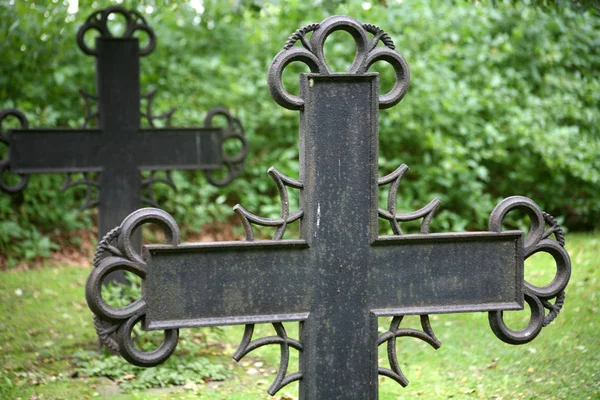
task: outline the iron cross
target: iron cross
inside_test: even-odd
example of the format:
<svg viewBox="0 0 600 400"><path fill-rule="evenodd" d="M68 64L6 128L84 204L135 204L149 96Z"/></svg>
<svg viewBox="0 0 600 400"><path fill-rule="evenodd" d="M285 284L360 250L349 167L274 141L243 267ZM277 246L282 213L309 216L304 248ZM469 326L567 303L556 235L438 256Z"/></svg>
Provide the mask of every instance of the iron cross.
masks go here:
<svg viewBox="0 0 600 400"><path fill-rule="evenodd" d="M131 212L141 207L143 200L155 205L151 185L159 181L175 186L169 176L165 180L153 176L143 181L140 170L204 170L209 181L216 185L225 185L241 172L247 149L242 125L226 109L216 108L209 111L203 128L169 128L173 110L163 115L153 115L151 109L154 91L143 97L140 93L140 57L151 53L156 44L155 34L140 14L133 10L128 11L118 5L92 13L77 33L77 42L83 53L96 57L96 97L83 92L87 110L83 129L29 129L26 118L20 111L13 109L0 111L0 122L11 114L20 120L22 129L10 130L0 138L9 148L8 158L0 161L0 172L6 169L21 176L19 182L12 186L3 181L0 174L0 187L8 192L18 192L26 186L30 173L84 172L84 179L77 181L67 180L65 187L81 184L88 185L88 197L83 208L99 205L98 233L101 238ZM113 37L108 23L116 13L122 15L127 23L122 37ZM241 141L241 152L233 157L222 153L222 143L228 139ZM146 117L153 128L156 119L166 119L167 128L144 129L140 127L141 116ZM212 127L211 123L216 115L223 115L230 125L226 128ZM89 31L98 31L94 49L89 47L83 37ZM149 39L146 47L141 48L135 33L145 31ZM221 179L213 175L212 171L228 167L228 175ZM91 186L99 187L99 200L95 201L91 198ZM98 129L84 129L93 117L98 121ZM148 100L145 112L140 112L140 100L144 97ZM98 183L89 178L89 172L100 172ZM92 112L90 102L94 98L97 103L97 113ZM147 187L148 198L142 199L142 186Z"/></svg>
<svg viewBox="0 0 600 400"><path fill-rule="evenodd" d="M492 211L487 232L428 234L429 223L439 203L436 199L420 210L406 214L396 214L396 197L405 166L378 180L378 111L400 102L409 85L409 72L406 62L396 50L390 36L374 25L362 24L349 17L336 16L295 31L269 68L268 83L274 99L284 107L300 111L300 177L296 180L269 169L281 196L281 215L277 218L262 218L237 205L246 233L247 241L179 244L179 228L168 214L155 208L134 211L97 250L97 266L88 278L85 297L96 316L115 324L122 357L137 365L153 366L167 359L177 347L178 328L239 324L247 324L241 344L234 356L237 360L256 348L269 344L281 345L281 365L269 392L273 394L288 383L299 380L301 399L377 399L379 373L404 385L408 384L399 367L394 343L397 337L413 335L439 348L427 315L433 313L488 311L492 330L503 341L517 345L532 340L559 312L570 273L570 260L563 247L563 234L555 220L542 212L534 202L521 196L505 199ZM143 297L126 308L114 309L101 299L101 281L114 269L127 269L143 278ZM327 67L322 46L328 35L338 29L350 33L356 41L356 58L347 73L334 73ZM557 262L557 277L546 287L536 287L524 281L524 259L540 250L550 253ZM131 231L143 223L155 223L165 228L168 244L145 246L143 258L130 243ZM144 353L134 348L131 337L132 326L141 321L145 330L165 330L165 342L153 353ZM281 83L282 70L292 61L306 62L312 72L300 75L300 95L288 94ZM390 92L380 96L378 74L367 71L376 61L388 61L396 71L396 83ZM523 331L512 331L503 323L502 310L521 310L526 301L533 310L529 324ZM513 209L525 210L531 220L531 230L526 237L522 231L502 231L502 219ZM252 340L254 323L273 323L277 336ZM254 240L253 224L275 227L274 240ZM420 234L404 235L399 227L401 222L423 218ZM403 315L420 315L423 331L399 327ZM287 373L290 347L300 351L300 371ZM284 321L300 321L300 339L289 338L283 326ZM300 239L283 239L287 224L300 220ZM300 207L294 212L289 209L288 188L300 189ZM378 187L391 184L387 208L378 207ZM389 367L378 366L378 345L388 344ZM391 223L394 236L378 236L379 217ZM394 316L389 330L378 336L378 320L382 316Z"/></svg>

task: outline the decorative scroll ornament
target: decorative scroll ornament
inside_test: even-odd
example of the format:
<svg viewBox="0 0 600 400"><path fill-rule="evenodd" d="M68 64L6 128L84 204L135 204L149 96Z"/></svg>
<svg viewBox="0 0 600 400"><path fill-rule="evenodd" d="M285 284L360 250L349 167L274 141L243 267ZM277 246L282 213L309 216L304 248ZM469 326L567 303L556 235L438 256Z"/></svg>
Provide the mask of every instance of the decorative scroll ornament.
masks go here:
<svg viewBox="0 0 600 400"><path fill-rule="evenodd" d="M80 178L77 173L67 173L61 191L63 192L70 188L78 186L82 186L86 189L84 202L78 209L82 211L98 206L99 202L97 191L100 187L99 182L99 173L83 172ZM79 92L84 101L85 107L84 122L81 128L89 128L90 121L99 119L99 112L97 107L92 107L92 102L97 102L99 98L80 88Z"/></svg>
<svg viewBox="0 0 600 400"><path fill-rule="evenodd" d="M287 41L282 51L276 55L270 66L268 74L268 86L272 96L277 103L285 108L296 110L303 108L304 101L300 96L292 95L285 90L282 81L283 70L292 62L303 62L308 66L311 72L324 75L330 75L335 73L330 68L324 56L324 42L331 33L340 30L346 31L354 38L356 45L356 54L353 62L346 73L353 74L365 74L374 63L381 61L385 61L391 64L396 74L396 80L392 89L387 93L379 96L379 108L390 108L402 100L409 86L410 74L408 66L401 54L396 51L392 40L385 32L375 25L363 24L347 16L335 16L326 19L319 24L310 24L296 31ZM311 37L307 40L307 34L312 32ZM369 39L367 34L372 34L373 38ZM294 46L298 41L302 46ZM383 42L383 46L378 46L379 42Z"/></svg>
<svg viewBox="0 0 600 400"><path fill-rule="evenodd" d="M441 342L436 337L431 326L428 315L420 315L420 319L422 331L410 328L399 328L400 324L403 320L403 316L397 316L392 319L389 330L379 335L377 342L378 346L387 342L387 351L388 359L391 369L379 367L378 373L383 376L389 377L405 388L409 382L402 372L399 365L396 350L396 338L401 337L414 337L426 342L436 350L441 346Z"/></svg>
<svg viewBox="0 0 600 400"><path fill-rule="evenodd" d="M387 210L379 208L378 213L380 217L389 221L394 234L399 235L404 234L398 222L407 222L423 218L420 231L423 235L429 232L429 226L435 212L440 204L439 199L435 198L426 206L416 211L405 214L396 214L396 206L397 194L400 183L404 173L408 170L408 166L403 164L393 172L379 179L378 184L380 187L391 183L388 195Z"/></svg>
<svg viewBox="0 0 600 400"><path fill-rule="evenodd" d="M96 193L96 196L94 196L95 191L99 190L99 173L83 172L81 178L73 178L77 174L68 173L61 189L63 192L72 187L83 185L85 187L86 193L84 203L78 208L81 211L95 207L100 203Z"/></svg>
<svg viewBox="0 0 600 400"><path fill-rule="evenodd" d="M268 172L275 182L279 193L281 203L280 218L268 218L260 217L247 211L244 207L238 204L234 207L234 211L240 216L246 235L246 240L250 241L254 240L254 232L251 223L263 226L270 226L277 227L272 240L281 240L286 230L287 224L295 221L301 218L304 210L300 209L291 214L289 208L289 196L287 190L287 186L299 189L303 189L303 183L288 177L279 172L275 167L270 167Z"/></svg>
<svg viewBox="0 0 600 400"><path fill-rule="evenodd" d="M289 364L289 346L301 352L303 347L299 341L289 338L282 323L272 323L277 335L253 340L254 324L246 324L243 339L233 357L236 361L240 361L247 354L256 349L265 345L274 344L280 344L280 365L276 376L272 384L267 391L271 395L275 394L286 385L302 378L302 372L296 372L288 375L287 371ZM253 223L263 226L277 227L272 240L282 240L287 224L300 219L304 213L301 208L290 214L289 205L289 195L287 191L287 186L302 190L303 182L285 176L274 167L270 167L268 173L275 181L279 194L281 203L280 218L263 218L251 213L237 203L233 210L240 216L246 235L246 240L254 241Z"/></svg>
<svg viewBox="0 0 600 400"><path fill-rule="evenodd" d="M260 347L271 344L280 344L280 365L276 376L272 384L267 391L270 395L274 395L282 388L288 384L301 379L303 373L297 372L288 375L287 371L289 364L289 348L290 346L301 352L303 347L300 342L294 339L289 338L282 323L278 322L272 324L278 336L264 337L256 340L252 340L254 329L254 324L246 324L245 331L241 342L233 357L235 361L240 361L243 357L252 351Z"/></svg>
<svg viewBox="0 0 600 400"><path fill-rule="evenodd" d="M83 99L85 104L85 109L84 122L82 126L84 128L89 128L91 120L99 118L99 112L97 106L96 106L94 111L92 111L92 101L97 102L98 100L98 96L93 95L82 89L79 89L79 92Z"/></svg>
<svg viewBox="0 0 600 400"><path fill-rule="evenodd" d="M502 222L507 213L513 210L523 211L529 216L531 223L529 233L525 239L524 248L525 259L536 253L544 251L552 255L556 262L557 270L555 277L547 286L539 287L525 281L524 299L531 308L531 316L528 325L520 331L510 330L503 321L503 311L489 311L489 320L492 331L501 340L510 344L525 344L534 339L542 329L554 320L563 306L565 297L564 289L568 283L570 276L570 259L564 248L564 233L554 217L544 212L530 199L519 195L502 200L492 212L489 221L489 230L493 232L502 232ZM388 358L391 369L380 367L379 374L390 377L403 386L407 385L408 381L400 369L395 348L395 338L405 336L416 337L428 343L437 350L441 345L431 327L428 315L420 315L422 331L411 329L399 329L403 316L394 316L389 330L379 336L378 345L388 342ZM400 180L408 168L404 164L394 172L378 180L380 186L393 182L388 197L388 210L379 209L380 217L390 221L395 235L403 235L398 223L423 218L421 234L429 233L429 224L434 213L439 204L439 200L435 199L428 205L415 212L402 215L395 215L395 201ZM554 234L555 240L549 238ZM547 315L545 309L549 310Z"/></svg>
<svg viewBox="0 0 600 400"><path fill-rule="evenodd" d="M301 97L289 94L282 85L282 74L286 66L295 61L302 61L310 68L311 72L326 75L333 74L324 57L323 45L327 37L334 31L343 30L351 34L355 40L357 48L355 59L347 72L357 74L366 73L371 65L378 61L387 61L393 66L396 73L396 81L390 92L379 97L379 108L388 108L398 103L407 91L410 77L408 66L403 57L396 51L392 40L385 32L375 25L367 24L362 25L352 18L338 16L329 18L319 24L310 24L296 31L287 41L283 50L274 59L269 69L268 80L269 90L277 103L288 109L301 109L304 103ZM277 184L281 202L280 218L262 218L250 213L238 204L234 208L242 220L247 240L254 240L254 234L251 222L259 225L277 227L273 239L278 240L283 237L287 224L301 218L303 214L302 208L291 214L289 208L289 198L286 186L302 189L302 182L288 178L272 167L268 172ZM388 210L379 209L380 216L390 221L395 234L403 234L398 223L423 218L422 233L428 232L430 221L439 204L439 200L435 199L427 206L413 213L402 215L396 215L396 195L400 181L407 168L404 164L393 173L379 180L379 186L392 183L388 201ZM282 358L278 375L268 393L273 394L283 386L288 383L301 378L301 374L292 374L285 380L287 360L284 356L282 346ZM380 344L386 341L395 342L395 337L404 336L410 330L397 330L401 319L397 317L393 321L390 330L380 338ZM402 382L406 380L399 369L395 352L390 361L393 370L380 369L380 373ZM431 343L439 343L431 331L427 314L420 317L425 331L421 336ZM246 331L240 350L248 345L253 327L247 324ZM369 41L367 33L373 34L373 38ZM380 40L384 46L377 47ZM312 32L312 36L307 40L307 35ZM299 41L302 46L294 46Z"/></svg>
<svg viewBox="0 0 600 400"><path fill-rule="evenodd" d="M126 25L123 34L119 37L124 39L133 38L136 31L143 31L147 33L149 42L146 47L139 50L139 55L144 56L150 54L154 49L156 45L156 38L153 30L149 26L143 16L135 10L127 10L120 6L112 6L92 13L78 31L77 36L77 43L80 48L85 54L97 56L96 50L87 46L84 39L85 34L90 30L95 30L104 38L115 38L109 27L109 20L113 18L111 15L120 14L125 18Z"/></svg>
<svg viewBox="0 0 600 400"><path fill-rule="evenodd" d="M118 309L107 304L102 297L101 292L102 282L107 275L120 269L134 273L144 280L146 275L145 268L146 264L142 256L135 251L131 239L133 231L145 223L156 223L167 233L167 243L173 246L179 245L179 229L172 217L164 211L153 208L145 208L130 214L121 225L108 232L98 244L93 263L95 268L88 278L86 286L86 299L90 308L94 313L94 326L101 341L112 353L118 353L131 363L138 366L149 367L157 365L169 358L175 349L178 341L178 329L166 330L164 343L156 350L150 353L142 352L134 347L132 337L133 326L144 318L146 306L145 299L140 299L123 308ZM271 344L280 344L280 365L276 376L268 391L272 396L286 385L302 378L302 374L298 372L288 374L290 347L302 352L302 346L299 341L288 337L283 323L272 323L277 335L253 340L254 324L246 324L242 340L233 357L238 362L245 356L260 347ZM284 183L301 189L302 184L284 176L273 168L268 171L275 178L281 193L285 191ZM278 228L283 236L285 226ZM298 213L297 220L302 214L301 209ZM246 212L254 218L262 219Z"/></svg>
<svg viewBox="0 0 600 400"><path fill-rule="evenodd" d="M156 128L155 122L158 120L164 120L165 127L170 127L173 114L176 110L176 108L171 108L168 112L161 114L153 115L152 108L155 95L157 91L154 87L146 94L140 95L141 98L146 100L146 110L141 112L141 115L146 118L149 124L152 128Z"/></svg>
<svg viewBox="0 0 600 400"><path fill-rule="evenodd" d="M176 185L172 178L172 171L164 171L164 175L158 175L161 171L152 170L147 177L142 180L142 189L145 189L146 194L142 197L142 201L148 204L153 207L159 207L158 202L155 197L153 187L153 185L159 183L164 184L170 187L174 190L176 190Z"/></svg>
<svg viewBox="0 0 600 400"><path fill-rule="evenodd" d="M515 345L529 343L540 333L541 329L551 323L556 317L564 304L565 296L564 290L570 279L571 267L570 258L564 247L565 243L564 234L554 217L542 211L537 204L528 198L520 196L512 196L499 203L492 212L489 219L489 230L495 232L502 232L502 222L504 218L510 211L519 210L526 213L530 220L530 228L524 242L524 258L526 259L539 252L547 252L555 259L557 270L555 276L551 282L545 286L540 287L524 281L524 298L531 310L531 316L528 324L524 329L517 331L512 330L506 326L503 317L503 311L493 311L488 313L490 326L495 335L504 342ZM550 235L554 235L555 239L550 239ZM545 309L550 311L546 314ZM554 298L555 302L551 303Z"/></svg>
<svg viewBox="0 0 600 400"><path fill-rule="evenodd" d="M112 351L119 352L123 358L135 365L149 367L157 365L165 361L174 351L178 342L178 329L165 330L165 337L163 342L156 350L149 352L140 351L134 345L132 338L133 327L145 317L147 304L143 297L122 308L115 308L106 303L102 297L102 288L103 280L111 273L119 270L128 271L135 274L144 280L146 276L146 263L143 257L135 250L136 246L132 242L132 233L146 223L152 223L161 227L165 231L167 244L174 246L178 245L180 241L180 233L177 224L169 214L161 210L153 208L146 208L135 211L126 218L120 226L110 231L99 243L94 258L94 268L88 278L86 285L86 299L89 306L95 315L95 324L99 337Z"/></svg>
<svg viewBox="0 0 600 400"><path fill-rule="evenodd" d="M429 315L420 315L422 331L409 328L399 328L404 316L395 316L392 320L389 330L379 335L377 344L379 346L387 342L387 352L390 368L379 367L378 373L383 376L389 377L405 388L409 382L402 372L399 364L396 349L396 339L400 337L412 337L420 339L431 345L434 349L438 349L442 344L436 337L431 326L429 319ZM390 222L394 235L404 235L398 222L407 222L417 220L423 218L420 230L421 234L429 234L430 223L440 203L439 199L435 198L426 206L416 211L405 214L396 214L396 206L397 194L401 180L404 174L408 169L407 165L403 164L391 173L377 180L380 187L392 183L388 194L387 211L379 207L378 212L380 217Z"/></svg>
<svg viewBox="0 0 600 400"><path fill-rule="evenodd" d="M5 172L10 172L10 152L11 138L9 133L4 131L2 126L5 119L10 116L17 118L20 124L21 129L28 129L28 123L27 119L23 113L17 109L6 109L0 111L0 143L3 143L7 147L6 151L5 158L0 159L0 188L9 193L17 193L25 188L29 179L29 175L23 174L19 174L19 181L13 185L5 182L4 177Z"/></svg>
<svg viewBox="0 0 600 400"><path fill-rule="evenodd" d="M165 171L163 176L158 175L161 171L151 170L148 176L142 180L142 189L145 193L141 200L152 207L159 207L158 203L154 195L153 185L158 183L167 185L176 191L176 186L172 178L172 171L169 170ZM173 115L177 108L172 108L168 111L164 113L155 115L152 111L153 101L157 90L153 88L148 93L141 96L141 98L146 99L146 106L145 111L141 111L141 115L146 118L149 124L152 128L156 127L155 122L159 120L164 120L165 127L170 127Z"/></svg>
<svg viewBox="0 0 600 400"><path fill-rule="evenodd" d="M96 332L99 339L99 348L101 348L102 343L112 354L119 354L119 346L116 340L116 332L120 324L111 322L111 321L102 319L95 314L94 313L93 319ZM118 249L114 243L121 231L120 225L107 233L104 236L99 242L95 252L92 264L94 268L98 266L101 260L107 256L107 254L111 254L114 256L122 256L122 252Z"/></svg>
<svg viewBox="0 0 600 400"><path fill-rule="evenodd" d="M240 142L241 148L237 154L231 156L223 152L222 156L227 172L224 177L220 178L215 177L214 171L205 171L205 176L210 183L216 186L225 186L242 173L246 156L248 151L248 147L244 129L239 119L232 116L228 109L217 107L210 110L205 118L204 124L207 128L212 127L213 119L218 116L224 116L227 122L227 126L222 137L221 147L228 141L236 140Z"/></svg>

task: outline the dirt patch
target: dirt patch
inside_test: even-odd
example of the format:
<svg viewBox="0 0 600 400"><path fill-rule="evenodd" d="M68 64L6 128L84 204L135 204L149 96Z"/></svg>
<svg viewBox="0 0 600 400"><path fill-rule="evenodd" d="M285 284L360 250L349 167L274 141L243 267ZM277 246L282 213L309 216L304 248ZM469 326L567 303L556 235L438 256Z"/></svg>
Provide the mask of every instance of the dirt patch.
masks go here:
<svg viewBox="0 0 600 400"><path fill-rule="evenodd" d="M57 245L58 249L51 252L50 258L45 258L38 256L31 260L24 261L20 263L15 267L10 269L10 271L20 271L40 268L44 267L65 266L88 268L91 266L91 262L97 241L95 229L91 230L82 229L66 235L59 235L49 234L51 241ZM0 270L7 270L6 265L6 255L0 255Z"/></svg>

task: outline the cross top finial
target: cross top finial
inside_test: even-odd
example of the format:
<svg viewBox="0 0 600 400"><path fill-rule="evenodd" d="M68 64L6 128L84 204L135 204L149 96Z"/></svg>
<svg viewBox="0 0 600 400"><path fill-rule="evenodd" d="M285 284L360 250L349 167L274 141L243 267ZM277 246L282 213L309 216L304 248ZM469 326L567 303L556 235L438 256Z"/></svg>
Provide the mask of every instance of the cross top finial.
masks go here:
<svg viewBox="0 0 600 400"><path fill-rule="evenodd" d="M367 73L368 69L377 61L385 61L391 64L396 74L396 78L393 88L387 93L379 96L379 108L390 108L402 100L409 86L410 76L408 65L400 53L395 50L395 46L390 36L377 26L370 24L362 24L349 16L334 16L326 19L319 24L310 24L295 31L286 42L282 51L276 55L271 64L268 74L268 87L275 101L284 108L299 110L304 106L304 100L299 96L293 95L286 91L282 82L282 72L290 63L298 61L306 64L312 73L327 75L336 74L330 68L324 56L324 43L328 36L335 31L342 30L347 32L354 38L356 45L356 54L352 64L346 73L359 75ZM373 34L373 38L369 40L369 34ZM310 39L306 36L312 32ZM384 46L378 46L380 41ZM300 42L301 46L295 44Z"/></svg>
<svg viewBox="0 0 600 400"><path fill-rule="evenodd" d="M90 55L97 56L97 52L95 48L91 48L84 42L84 35L90 30L96 30L102 38L117 38L126 39L133 38L136 31L143 31L147 33L149 40L147 45L139 50L140 56L148 55L154 50L156 43L156 38L153 30L149 26L143 16L135 10L127 10L120 6L112 6L97 11L88 16L85 22L79 29L77 35L77 44L84 53ZM108 21L111 20L110 15L121 14L125 19L126 24L124 32L119 36L115 36L108 26Z"/></svg>

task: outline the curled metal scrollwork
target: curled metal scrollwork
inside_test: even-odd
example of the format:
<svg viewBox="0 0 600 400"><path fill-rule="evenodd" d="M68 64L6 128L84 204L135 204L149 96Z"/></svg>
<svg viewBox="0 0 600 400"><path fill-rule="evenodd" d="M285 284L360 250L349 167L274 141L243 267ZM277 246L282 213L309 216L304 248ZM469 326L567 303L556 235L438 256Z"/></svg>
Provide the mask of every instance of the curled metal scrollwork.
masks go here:
<svg viewBox="0 0 600 400"><path fill-rule="evenodd" d="M153 207L158 207L158 203L154 195L153 185L159 183L164 184L176 191L176 186L172 178L172 171L166 170L164 176L158 175L160 171L151 170L148 176L142 180L142 190L145 190L145 194L142 198L142 201ZM158 120L164 120L165 127L170 127L173 114L176 110L175 108L171 108L168 112L161 114L153 115L152 108L156 89L152 89L146 94L140 97L146 99L146 106L145 111L141 111L141 115L147 119L149 124L152 128L156 127L155 122Z"/></svg>
<svg viewBox="0 0 600 400"><path fill-rule="evenodd" d="M354 60L346 73L355 74L365 74L374 63L381 61L385 61L392 65L396 74L396 78L393 88L387 93L379 96L379 108L390 108L401 101L408 89L410 78L410 73L407 63L400 53L396 51L392 39L380 28L371 24L362 24L348 16L335 16L326 19L319 24L311 24L299 29L290 36L281 52L276 55L270 66L268 76L268 86L274 100L284 108L298 110L303 107L304 101L300 96L292 95L285 90L282 81L283 70L292 62L303 62L308 66L311 72L326 75L334 74L327 63L324 53L324 42L331 33L340 30L346 31L354 38L356 45L356 54ZM302 46L295 46L295 42L300 42ZM305 36L312 31L310 39ZM372 34L373 38L369 39L367 34ZM378 46L379 42L383 42L383 46Z"/></svg>
<svg viewBox="0 0 600 400"><path fill-rule="evenodd" d="M99 179L98 175L91 172L83 172L82 177L78 178L76 173L67 173L61 190L63 192L70 188L78 186L84 186L86 191L84 203L78 208L81 211L95 207L100 203L97 194L95 197L95 193L99 188ZM98 97L89 93L82 89L78 90L84 101L85 107L84 122L81 128L88 128L91 120L99 118L99 112L97 106L93 112L92 101L97 101Z"/></svg>
<svg viewBox="0 0 600 400"><path fill-rule="evenodd" d="M94 268L88 278L86 285L86 298L88 305L95 315L95 324L99 337L112 351L119 352L123 358L135 365L147 367L158 365L170 357L178 343L178 329L165 330L165 337L163 342L155 351L145 352L136 348L132 339L133 327L146 316L146 301L141 298L122 308L116 308L106 303L102 296L102 288L103 280L111 273L118 270L129 271L144 280L146 276L146 263L143 256L139 254L132 240L132 233L144 224L149 223L157 224L165 231L167 243L174 246L179 244L180 238L179 228L173 218L167 213L159 209L151 208L145 208L136 211L129 215L120 226L108 232L98 245L94 259Z"/></svg>
<svg viewBox="0 0 600 400"><path fill-rule="evenodd" d="M436 350L441 346L441 342L436 337L431 326L428 315L420 315L420 319L422 331L410 328L399 328L404 316L396 316L392 319L389 330L379 335L377 343L379 346L387 342L387 352L390 368L378 367L378 373L383 376L389 377L405 388L409 382L402 372L399 365L396 350L396 339L400 337L414 337L426 342Z"/></svg>
<svg viewBox="0 0 600 400"><path fill-rule="evenodd" d="M276 376L272 384L267 391L271 395L275 394L286 385L302 378L302 372L287 374L289 363L289 346L302 352L302 344L297 340L289 338L282 323L278 322L272 324L278 336L271 336L253 340L254 324L246 324L242 340L233 357L236 361L240 361L245 355L254 350L265 345L274 344L280 344L280 365ZM304 210L300 209L290 214L289 205L289 196L287 190L287 186L299 189L303 189L303 182L287 177L274 167L270 167L268 173L276 183L281 202L280 218L263 218L249 212L238 203L233 210L240 216L246 235L246 240L250 241L254 240L254 232L251 224L255 223L262 226L272 226L277 227L272 240L281 240L288 224L301 218Z"/></svg>
<svg viewBox="0 0 600 400"><path fill-rule="evenodd" d="M156 43L156 37L154 31L150 28L145 19L141 14L134 10L127 10L120 6L111 6L93 13L88 17L77 33L77 42L79 47L85 54L97 56L96 50L87 46L84 39L84 35L90 30L96 30L100 35L100 37L111 38L115 37L109 28L108 23L111 15L116 14L122 15L125 19L126 25L123 34L119 37L124 38L133 38L136 31L144 31L148 36L149 42L146 47L139 50L139 54L142 56L149 54L154 50Z"/></svg>
<svg viewBox="0 0 600 400"><path fill-rule="evenodd" d="M237 154L231 156L223 152L223 162L228 171L225 176L221 178L216 178L212 170L205 171L205 176L210 183L216 186L225 186L242 173L246 156L248 151L248 146L244 129L239 119L232 116L230 112L226 109L221 107L217 107L212 109L208 112L204 122L205 127L212 127L213 119L219 116L225 117L227 124L222 138L221 147L227 140L237 140L241 143L241 148Z"/></svg>
<svg viewBox="0 0 600 400"><path fill-rule="evenodd" d="M141 98L146 100L146 110L141 112L141 115L146 118L149 124L152 128L156 128L155 123L158 120L165 120L165 127L170 127L173 114L176 110L176 108L172 108L168 111L162 114L153 115L152 108L155 95L157 91L154 87L146 94L140 96Z"/></svg>
<svg viewBox="0 0 600 400"><path fill-rule="evenodd" d="M287 186L299 189L303 189L303 182L295 180L284 175L274 167L270 167L268 172L275 182L279 193L281 203L280 218L268 218L260 217L248 211L242 206L238 204L234 207L234 211L240 216L246 235L246 240L250 241L254 240L254 231L251 222L263 226L272 226L277 227L272 240L281 240L288 224L301 218L303 214L303 210L299 209L290 214L289 205L289 196L287 190Z"/></svg>
<svg viewBox="0 0 600 400"><path fill-rule="evenodd" d="M379 335L378 342L378 346L387 342L388 347L387 352L390 368L379 367L378 373L383 376L389 377L405 388L408 384L408 380L401 371L396 352L396 338L403 337L412 337L420 339L437 349L441 346L441 342L437 339L434 333L429 320L429 315L425 314L420 316L422 331L409 328L399 328L404 316L395 316L392 320L389 330ZM434 199L426 206L416 211L405 214L396 214L396 205L397 195L400 183L403 176L409 167L403 164L391 173L383 177L378 179L378 185L382 186L392 183L388 195L387 210L379 208L378 213L380 217L389 221L394 235L404 235L398 222L406 222L423 218L420 230L421 234L429 234L430 223L440 203L439 199Z"/></svg>
<svg viewBox="0 0 600 400"><path fill-rule="evenodd" d="M377 185L382 186L392 183L388 195L387 210L380 208L378 210L379 216L389 221L394 234L402 236L403 232L398 222L407 222L423 218L420 230L423 235L429 232L430 223L440 203L439 199L435 198L429 204L418 210L407 214L396 214L396 204L397 194L401 180L404 174L408 170L408 166L403 164L393 172L379 179Z"/></svg>
<svg viewBox="0 0 600 400"><path fill-rule="evenodd" d="M289 363L289 347L292 347L299 351L302 351L302 344L298 341L288 337L285 329L282 323L278 322L272 324L278 336L272 336L264 337L254 340L252 338L254 331L254 324L246 324L245 331L241 342L233 357L236 361L240 361L245 355L258 348L266 345L275 344L280 344L280 365L276 376L273 382L267 391L270 395L274 395L282 388L288 384L302 378L302 373L298 372L287 374Z"/></svg>
<svg viewBox="0 0 600 400"><path fill-rule="evenodd" d="M5 158L0 159L0 188L4 191L10 193L15 193L19 192L25 188L29 180L29 175L23 174L19 174L19 181L13 185L5 182L3 174L4 176L5 171L10 172L10 153L11 138L9 133L5 132L2 126L5 119L10 116L14 117L19 121L21 129L28 129L28 123L27 119L23 113L17 109L5 109L0 111L0 143L3 143L8 149Z"/></svg>
<svg viewBox="0 0 600 400"><path fill-rule="evenodd" d="M563 305L565 297L564 290L570 278L571 268L570 258L564 247L564 234L557 222L552 216L541 211L538 205L528 198L520 196L512 196L500 202L492 212L489 219L489 231L500 232L502 228L502 222L507 213L514 210L524 211L530 218L530 229L524 241L524 255L525 259L539 252L547 252L555 259L557 269L554 279L548 284L541 287L524 281L524 298L531 310L531 315L527 326L521 330L516 331L507 327L503 318L503 311L493 311L488 313L490 326L495 335L504 342L517 345L530 342L540 333L541 329L551 323L556 317ZM550 238L551 234L555 236L555 240ZM546 314L545 309L550 311ZM550 302L555 299L554 303Z"/></svg>
<svg viewBox="0 0 600 400"><path fill-rule="evenodd" d="M92 101L98 101L98 96L93 95L82 89L79 89L79 92L83 99L85 104L85 109L84 122L82 126L84 128L88 128L89 124L92 119L97 119L99 116L99 112L96 106L95 111L92 111Z"/></svg>
<svg viewBox="0 0 600 400"><path fill-rule="evenodd" d="M79 210L81 211L95 207L99 204L99 200L96 195L94 198L94 191L99 189L99 182L98 177L94 177L92 172L82 172L83 177L78 179L73 177L76 174L69 173L66 175L65 180L61 189L63 192L72 187L82 185L86 188L86 195L84 203L80 206Z"/></svg>
<svg viewBox="0 0 600 400"><path fill-rule="evenodd" d="M154 195L153 185L159 183L165 184L170 187L174 190L176 190L176 185L172 178L172 171L165 171L164 177L157 174L161 171L152 170L147 177L142 180L142 189L145 189L146 194L142 197L142 201L153 207L159 207L158 203Z"/></svg>

